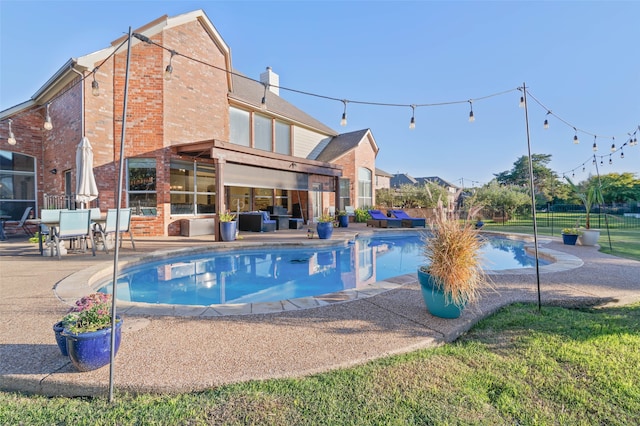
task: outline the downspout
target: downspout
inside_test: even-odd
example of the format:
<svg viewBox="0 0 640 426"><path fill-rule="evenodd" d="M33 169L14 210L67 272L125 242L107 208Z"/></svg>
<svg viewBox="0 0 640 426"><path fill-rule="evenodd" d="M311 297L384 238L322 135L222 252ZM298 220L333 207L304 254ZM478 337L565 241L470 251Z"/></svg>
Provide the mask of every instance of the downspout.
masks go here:
<svg viewBox="0 0 640 426"><path fill-rule="evenodd" d="M81 89L81 98L82 102L81 109L81 138L86 135L85 134L85 121L84 117L85 109L85 98L84 94L85 90L84 87L84 82L83 80L82 82ZM71 70L79 75L81 77L82 81L85 77L84 74L79 71L75 69L73 65L70 66Z"/></svg>

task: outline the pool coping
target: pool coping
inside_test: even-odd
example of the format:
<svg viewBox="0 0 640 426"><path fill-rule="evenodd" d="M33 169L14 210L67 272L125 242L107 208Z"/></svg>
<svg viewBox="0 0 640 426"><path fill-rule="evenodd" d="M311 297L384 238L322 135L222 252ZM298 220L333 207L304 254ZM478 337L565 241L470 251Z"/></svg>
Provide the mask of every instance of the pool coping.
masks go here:
<svg viewBox="0 0 640 426"><path fill-rule="evenodd" d="M118 313L136 316L215 317L241 315L277 313L322 307L371 297L417 281L417 273L410 273L371 283L365 286L322 295L280 300L275 302L238 303L234 304L196 305L152 304L117 300ZM102 262L74 273L57 283L53 290L57 298L70 306L81 297L95 290L96 284L113 275L113 262ZM119 259L118 270L146 261L197 253L223 251L230 249L245 249L264 247L264 244L253 242L236 242L232 244L218 243L210 246L192 247L175 250L161 250L141 255L129 255ZM583 261L578 257L543 246L553 240L551 237L538 238L538 257L553 262L546 265L539 265L537 269L541 274L565 271L577 268L583 265ZM305 246L326 247L347 245L359 235L367 235L379 232L372 230L362 232L344 233L340 239L287 242L272 242L272 246L285 247ZM505 238L526 241L525 250L535 256L534 237L526 234L504 233L484 230L482 234L497 235ZM499 270L487 270L487 275L529 275L536 274L535 267Z"/></svg>

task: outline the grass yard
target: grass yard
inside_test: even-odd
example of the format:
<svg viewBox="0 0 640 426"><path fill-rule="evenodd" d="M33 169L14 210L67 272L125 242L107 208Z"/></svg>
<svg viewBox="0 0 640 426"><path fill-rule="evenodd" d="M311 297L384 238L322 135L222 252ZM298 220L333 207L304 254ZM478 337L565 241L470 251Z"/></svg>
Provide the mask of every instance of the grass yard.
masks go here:
<svg viewBox="0 0 640 426"><path fill-rule="evenodd" d="M602 229L598 243L601 246L600 251L622 257L640 261L640 229L629 229L611 228L608 236L607 229ZM511 232L533 234L533 221L528 221L530 223L516 226L508 224L504 225L489 222L485 224L484 229L502 232ZM560 236L561 228L555 227L544 226L542 221L538 218L538 235L547 235ZM609 246L609 234L611 239L611 250Z"/></svg>
<svg viewBox="0 0 640 426"><path fill-rule="evenodd" d="M452 424L511 425L623 425L640 424L640 305L605 309L544 307L540 313L535 305L517 304L505 308L481 322L455 343L371 362L365 365L299 379L241 383L199 393L170 396L147 395L135 396L118 394L114 405L102 398L51 398L0 392L0 424L50 425L55 424L91 425L136 425L143 424L218 425L407 425Z"/></svg>

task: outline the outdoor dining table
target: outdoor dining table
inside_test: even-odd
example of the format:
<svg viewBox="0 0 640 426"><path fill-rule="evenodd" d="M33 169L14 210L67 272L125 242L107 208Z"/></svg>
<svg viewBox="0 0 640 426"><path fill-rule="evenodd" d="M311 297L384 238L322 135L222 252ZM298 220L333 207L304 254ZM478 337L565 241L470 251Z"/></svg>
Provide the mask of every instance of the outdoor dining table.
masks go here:
<svg viewBox="0 0 640 426"><path fill-rule="evenodd" d="M43 220L38 218L29 220L28 223L38 225L38 231L39 239L38 241L40 254L42 255L44 248L43 243L42 236L45 231L45 227L49 229L46 233L47 237L46 241L49 242L54 231L57 226L59 226L59 219ZM94 223L102 224L106 223L106 214L101 214L100 218L91 218L92 225Z"/></svg>

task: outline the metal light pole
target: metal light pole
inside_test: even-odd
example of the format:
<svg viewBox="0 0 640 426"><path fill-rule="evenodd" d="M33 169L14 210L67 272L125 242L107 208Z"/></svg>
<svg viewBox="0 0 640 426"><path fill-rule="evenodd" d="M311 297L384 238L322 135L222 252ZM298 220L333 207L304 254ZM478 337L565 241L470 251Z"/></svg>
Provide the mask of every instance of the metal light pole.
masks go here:
<svg viewBox="0 0 640 426"><path fill-rule="evenodd" d="M122 185L125 155L124 154L128 95L129 73L129 69L131 53L131 46L132 28L129 27L127 50L127 56L125 74L124 97L123 104L119 167L117 187L116 206L116 213L114 259L112 283L112 313L110 359L109 392L109 401L114 402L114 366L116 335L116 317L117 295L117 286L118 266L120 241L120 216L121 202L123 190Z"/></svg>
<svg viewBox="0 0 640 426"><path fill-rule="evenodd" d="M534 234L534 248L536 272L537 286L538 310L541 311L541 297L540 280L537 233L537 221L535 204L534 181L532 159L530 136L529 125L527 96L526 85L527 84L523 83L523 91L525 115L526 129L529 163L529 178L532 207L533 226Z"/></svg>

